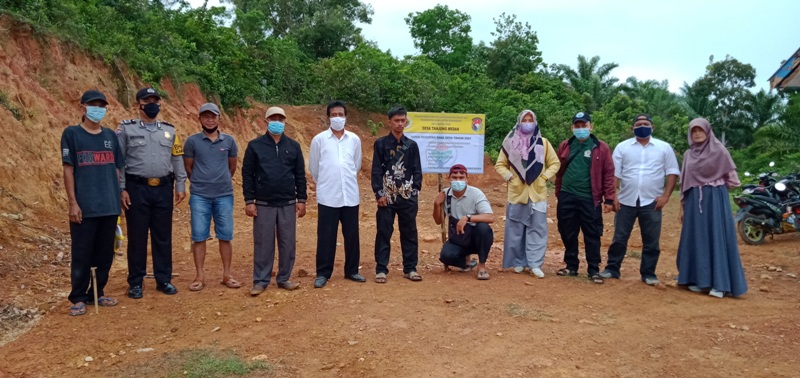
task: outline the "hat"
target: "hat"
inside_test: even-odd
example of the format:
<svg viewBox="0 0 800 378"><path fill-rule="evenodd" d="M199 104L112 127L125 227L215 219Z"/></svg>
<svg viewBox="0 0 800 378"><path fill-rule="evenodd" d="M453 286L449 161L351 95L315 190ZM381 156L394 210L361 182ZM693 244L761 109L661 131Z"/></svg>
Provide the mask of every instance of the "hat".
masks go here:
<svg viewBox="0 0 800 378"><path fill-rule="evenodd" d="M161 99L160 95L156 90L152 88L147 87L139 90L136 95L136 101L140 101L142 99L150 97L158 97L156 98Z"/></svg>
<svg viewBox="0 0 800 378"><path fill-rule="evenodd" d="M579 121L584 122L591 122L591 116L587 113L583 112L579 112L573 116L572 121L573 124Z"/></svg>
<svg viewBox="0 0 800 378"><path fill-rule="evenodd" d="M450 168L449 173L450 174L462 172L465 174L468 174L467 169L464 165L460 164L455 164Z"/></svg>
<svg viewBox="0 0 800 378"><path fill-rule="evenodd" d="M217 105L212 103L204 103L200 108L198 114L201 114L207 111L209 111L219 116L220 115L220 111Z"/></svg>
<svg viewBox="0 0 800 378"><path fill-rule="evenodd" d="M643 119L648 121L652 123L652 119L650 115L645 113L638 113L633 119L633 124L634 124L638 121Z"/></svg>
<svg viewBox="0 0 800 378"><path fill-rule="evenodd" d="M266 114L266 118L268 118L273 115L278 114L283 116L286 117L285 113L283 109L279 107L271 107L267 110Z"/></svg>
<svg viewBox="0 0 800 378"><path fill-rule="evenodd" d="M85 104L96 100L101 100L107 104L108 104L108 102L104 94L96 90L89 90L85 92L84 92L82 96L81 97L81 104Z"/></svg>

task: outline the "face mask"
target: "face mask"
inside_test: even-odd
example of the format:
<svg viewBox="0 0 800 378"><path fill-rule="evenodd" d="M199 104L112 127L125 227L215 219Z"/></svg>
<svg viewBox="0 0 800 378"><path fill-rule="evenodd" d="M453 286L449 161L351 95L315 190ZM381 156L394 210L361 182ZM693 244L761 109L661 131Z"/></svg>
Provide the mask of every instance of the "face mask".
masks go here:
<svg viewBox="0 0 800 378"><path fill-rule="evenodd" d="M467 184L466 181L462 180L455 180L451 181L451 189L456 192L458 192L462 191L466 188Z"/></svg>
<svg viewBox="0 0 800 378"><path fill-rule="evenodd" d="M202 127L205 132L209 134L212 134L216 132L218 128L218 126L213 128L207 128L203 126L204 127Z"/></svg>
<svg viewBox="0 0 800 378"><path fill-rule="evenodd" d="M284 131L284 123L283 123L279 121L269 121L268 126L268 130L271 134L275 135L279 135L283 133Z"/></svg>
<svg viewBox="0 0 800 378"><path fill-rule="evenodd" d="M650 136L652 132L652 127L646 126L639 126L641 127L636 127L633 129L634 133L637 138L644 139Z"/></svg>
<svg viewBox="0 0 800 378"><path fill-rule="evenodd" d="M339 131L343 130L345 126L346 118L342 117L334 117L330 119L330 126L333 130L338 131Z"/></svg>
<svg viewBox="0 0 800 378"><path fill-rule="evenodd" d="M536 124L532 122L523 122L525 123L520 123L520 131L525 134L529 134L533 132L534 129Z"/></svg>
<svg viewBox="0 0 800 378"><path fill-rule="evenodd" d="M86 106L86 117L93 122L97 123L101 121L104 117L106 113L106 108L101 107L97 106Z"/></svg>
<svg viewBox="0 0 800 378"><path fill-rule="evenodd" d="M573 128L573 133L576 138L580 140L584 140L590 137L590 129L588 128L575 128L574 130Z"/></svg>
<svg viewBox="0 0 800 378"><path fill-rule="evenodd" d="M146 116L152 119L156 118L160 111L160 105L156 103L148 103L150 104L140 105L140 109L144 112Z"/></svg>

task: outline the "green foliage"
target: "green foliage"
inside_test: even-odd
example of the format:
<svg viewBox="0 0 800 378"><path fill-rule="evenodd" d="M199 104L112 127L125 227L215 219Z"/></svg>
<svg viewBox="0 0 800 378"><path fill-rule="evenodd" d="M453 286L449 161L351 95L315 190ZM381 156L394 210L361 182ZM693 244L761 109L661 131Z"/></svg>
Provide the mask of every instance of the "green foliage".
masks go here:
<svg viewBox="0 0 800 378"><path fill-rule="evenodd" d="M572 88L576 92L583 97L583 105L584 111L591 113L598 109L613 98L615 94L619 92L621 88L615 84L619 81L617 78L610 76L611 71L619 66L615 63L607 63L599 66L600 57L596 56L588 60L583 55L579 55L576 70L566 65L560 65L556 66L556 70Z"/></svg>
<svg viewBox="0 0 800 378"><path fill-rule="evenodd" d="M469 35L471 28L469 23L471 19L469 15L454 9L452 10L446 5L438 5L433 8L422 12L410 13L404 22L410 27L410 31L415 47L419 48L423 55L448 71L462 66L472 49L472 39Z"/></svg>
<svg viewBox="0 0 800 378"><path fill-rule="evenodd" d="M509 15L502 13L498 18L494 19L496 30L491 33L495 38L487 52L487 73L500 87L504 87L516 76L534 72L543 66L543 61L541 57L541 53L538 49L538 37L528 22L524 23L517 21L517 15Z"/></svg>
<svg viewBox="0 0 800 378"><path fill-rule="evenodd" d="M14 105L9 99L5 92L0 92L0 106L11 112L13 117L18 120L21 120L23 115L19 108Z"/></svg>
<svg viewBox="0 0 800 378"><path fill-rule="evenodd" d="M376 136L378 132L381 128L382 129L384 125L383 122L374 123L372 120L367 120L368 127L370 130L372 136Z"/></svg>

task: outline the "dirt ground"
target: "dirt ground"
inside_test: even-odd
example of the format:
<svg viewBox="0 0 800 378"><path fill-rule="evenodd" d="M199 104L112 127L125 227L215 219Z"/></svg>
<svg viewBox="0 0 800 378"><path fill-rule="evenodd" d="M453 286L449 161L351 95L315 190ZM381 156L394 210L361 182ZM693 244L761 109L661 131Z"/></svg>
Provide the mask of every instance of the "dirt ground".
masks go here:
<svg viewBox="0 0 800 378"><path fill-rule="evenodd" d="M174 357L197 349L233 353L247 360L263 358L273 369L253 372L251 376L302 377L442 377L597 376L630 377L800 376L800 244L797 235L782 235L757 247L739 244L750 291L740 299L717 299L667 285L656 288L645 286L638 277L641 242L635 230L621 278L598 286L587 281L583 264L581 278L556 277L555 271L562 267L563 247L552 223L543 278L500 272L501 248L493 248L489 258L491 281L477 281L474 273L446 273L438 261L441 233L430 217L437 178L425 177L418 220L422 282L403 280L397 233L394 240L388 284L374 284L375 202L370 192L368 175L373 141L366 120L382 121L383 115L352 112L347 118L363 141L365 161L359 180L362 188L361 229L361 271L370 281L363 284L343 280L341 246L333 278L325 289L314 289L317 208L312 194L307 216L298 221L298 250L294 276L303 286L292 293L271 286L262 296L251 298L246 288L231 291L218 283L222 271L215 241L209 242L206 287L201 293L187 290L195 274L190 250L188 202L181 203L174 215L174 268L179 294L169 297L154 290L154 281L146 280L144 299L134 301L125 297L127 268L124 256L116 259L106 293L120 299L120 305L80 317L68 317L69 265L69 237L58 145L62 129L80 118L78 99L83 89L99 88L110 97L109 123L136 116L128 102L137 88L145 85L122 65L111 65L68 44L34 34L29 27L0 17L0 87L3 95L0 172L0 377L121 376L164 376ZM162 117L175 124L182 139L199 130L195 112L206 99L195 84L174 85L166 78L160 85L165 96ZM252 270L252 222L244 214L240 178L234 178L237 192L234 275L248 287ZM265 104L254 103L250 109L226 110L221 129L234 135L242 148L262 130ZM324 127L324 106L287 107L287 133L299 141L307 153L310 139ZM676 276L675 258L680 232L675 198L665 209L659 276L666 285ZM505 213L505 186L489 166L485 176L472 175L470 183L484 190L498 215ZM613 217L606 214L603 255L611 242ZM503 218L494 224L496 246L503 246ZM551 196L550 218L555 220L555 201Z"/></svg>
<svg viewBox="0 0 800 378"><path fill-rule="evenodd" d="M740 246L750 291L740 299L717 299L667 285L653 289L639 281L637 253L642 246L635 232L620 280L608 280L604 286L590 283L583 272L580 278L557 277L554 272L562 266L563 247L552 223L543 279L500 271L501 251L494 247L488 263L492 277L490 281L476 281L474 273L445 273L436 256L441 245L438 229L430 217L435 187L424 188L418 220L420 235L420 272L425 279L417 284L402 278L398 238L394 237L389 283L382 285L373 283L375 206L362 176L361 272L371 280L363 285L341 279L343 250L338 246L335 275L325 289L313 289L316 207L310 204L307 216L298 222L298 250L294 276L303 285L299 291L287 292L272 285L260 297L250 297L246 288L231 290L218 284L221 267L214 241L209 243L206 289L193 293L187 289L194 276L188 236L188 209L184 203L175 212L175 283L181 292L173 297L156 292L152 280L146 281L145 299L135 301L125 297L125 257L117 258L107 292L121 300L120 306L76 318L67 316L68 301L62 299L28 332L0 348L0 366L8 376L131 376L165 353L198 348L233 350L248 358L264 355L275 368L266 375L338 377L351 376L483 376L502 377L525 376L705 376L798 376L800 341L800 282L789 275L800 271L797 235L785 235L758 247ZM680 232L675 201L671 201L665 213L659 274L666 284L676 274L674 261ZM251 222L237 206L234 271L237 278L249 284L252 265ZM504 186L484 187L496 213L504 213ZM46 289L67 294L68 267L54 264L52 275L59 286ZM608 248L612 231L612 216L605 216L604 250ZM503 220L493 225L497 242L502 243ZM140 348L154 348L150 353L136 353ZM554 220L554 203L551 199L550 218ZM95 361L85 364L84 357L92 356Z"/></svg>

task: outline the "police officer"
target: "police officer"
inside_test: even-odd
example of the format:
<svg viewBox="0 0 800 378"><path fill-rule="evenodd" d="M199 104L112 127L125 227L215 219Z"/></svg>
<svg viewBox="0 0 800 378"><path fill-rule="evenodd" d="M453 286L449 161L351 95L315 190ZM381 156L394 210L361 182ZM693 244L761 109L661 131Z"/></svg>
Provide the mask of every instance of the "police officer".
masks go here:
<svg viewBox="0 0 800 378"><path fill-rule="evenodd" d="M135 94L140 118L123 121L116 131L126 164L120 177L121 201L127 219L128 243L128 297L136 299L143 298L143 279L146 274L148 230L152 238L153 271L157 285L156 289L166 294L177 294L177 289L171 284L172 270L172 221L173 207L181 202L185 197L185 182L187 178L182 158L183 150L173 125L157 119L160 109L161 98L158 92L152 88L143 88ZM173 186L175 193L173 201Z"/></svg>

